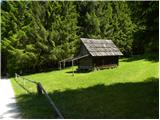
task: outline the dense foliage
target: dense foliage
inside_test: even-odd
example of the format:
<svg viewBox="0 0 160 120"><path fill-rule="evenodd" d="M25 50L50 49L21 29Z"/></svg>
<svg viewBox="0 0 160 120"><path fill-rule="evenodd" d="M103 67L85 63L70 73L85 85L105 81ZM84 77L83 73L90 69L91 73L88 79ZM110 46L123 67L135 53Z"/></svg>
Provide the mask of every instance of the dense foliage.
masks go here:
<svg viewBox="0 0 160 120"><path fill-rule="evenodd" d="M158 52L158 29L159 19L158 15L159 13L158 2L116 2L109 2L99 1L95 2L87 1L83 2L53 1L3 1L1 4L1 40L2 72L7 72L11 73L18 72L23 72L40 71L46 68L51 67L57 67L57 62L63 59L74 55L78 51L79 45L79 37L96 38L103 38L112 39L115 43L125 55L137 54L141 53L150 52Z"/></svg>

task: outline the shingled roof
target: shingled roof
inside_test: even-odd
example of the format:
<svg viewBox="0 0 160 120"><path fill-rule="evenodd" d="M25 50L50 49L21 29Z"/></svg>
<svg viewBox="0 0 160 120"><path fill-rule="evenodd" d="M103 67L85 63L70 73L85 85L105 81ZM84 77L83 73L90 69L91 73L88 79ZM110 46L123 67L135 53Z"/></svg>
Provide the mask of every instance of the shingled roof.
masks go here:
<svg viewBox="0 0 160 120"><path fill-rule="evenodd" d="M88 51L92 56L119 56L123 55L120 51L112 41L113 40L98 39L92 39L84 38L80 38L82 42Z"/></svg>

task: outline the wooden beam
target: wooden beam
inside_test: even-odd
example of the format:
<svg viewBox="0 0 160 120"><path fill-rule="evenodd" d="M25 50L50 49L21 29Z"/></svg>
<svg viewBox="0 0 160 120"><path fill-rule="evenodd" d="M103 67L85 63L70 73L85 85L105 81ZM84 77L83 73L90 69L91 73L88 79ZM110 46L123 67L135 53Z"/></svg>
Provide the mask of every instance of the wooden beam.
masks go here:
<svg viewBox="0 0 160 120"><path fill-rule="evenodd" d="M68 61L71 61L73 58L74 57L71 57L64 59L58 62Z"/></svg>
<svg viewBox="0 0 160 120"><path fill-rule="evenodd" d="M65 61L63 61L63 68L65 68Z"/></svg>
<svg viewBox="0 0 160 120"><path fill-rule="evenodd" d="M59 68L61 71L61 62L59 62Z"/></svg>
<svg viewBox="0 0 160 120"><path fill-rule="evenodd" d="M74 65L74 61L72 59L72 74L74 77L74 68L73 70Z"/></svg>
<svg viewBox="0 0 160 120"><path fill-rule="evenodd" d="M86 57L90 55L88 54L82 56L78 56L72 59L72 61L73 61Z"/></svg>

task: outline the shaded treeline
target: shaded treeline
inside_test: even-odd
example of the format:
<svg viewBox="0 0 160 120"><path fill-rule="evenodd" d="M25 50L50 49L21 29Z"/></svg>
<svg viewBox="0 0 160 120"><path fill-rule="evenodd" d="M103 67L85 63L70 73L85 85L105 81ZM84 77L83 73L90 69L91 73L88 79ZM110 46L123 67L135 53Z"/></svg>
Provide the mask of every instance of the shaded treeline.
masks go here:
<svg viewBox="0 0 160 120"><path fill-rule="evenodd" d="M68 1L8 1L2 1L1 4L1 45L2 67L2 73L7 73L21 72L25 73L42 71L48 68L57 68L58 64L57 65L58 61L76 54L80 45L79 40L80 37L95 38L101 38L112 39L124 54L126 56L134 54L142 54L146 52L158 52L159 46L158 47L159 19L159 10L158 1L146 2L134 1L136 2L115 2L99 1L95 2L87 1L82 2Z"/></svg>

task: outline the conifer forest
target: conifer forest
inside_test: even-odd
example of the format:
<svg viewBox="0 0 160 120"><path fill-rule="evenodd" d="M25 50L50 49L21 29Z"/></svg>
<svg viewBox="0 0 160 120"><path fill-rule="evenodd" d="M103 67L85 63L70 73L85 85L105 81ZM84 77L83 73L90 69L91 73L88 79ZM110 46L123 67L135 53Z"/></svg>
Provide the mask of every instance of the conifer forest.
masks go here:
<svg viewBox="0 0 160 120"><path fill-rule="evenodd" d="M24 73L31 73L35 72L44 71L49 68L58 68L58 61L59 61L72 56L76 56L78 52L80 45L80 38L88 38L107 39L111 39L116 45L124 55L123 57L128 57L134 55L139 55L149 53L155 53L158 57L159 47L159 2L157 1L87 1L2 1L1 4L1 70L2 74L8 73L11 74L18 73L21 71Z"/></svg>

